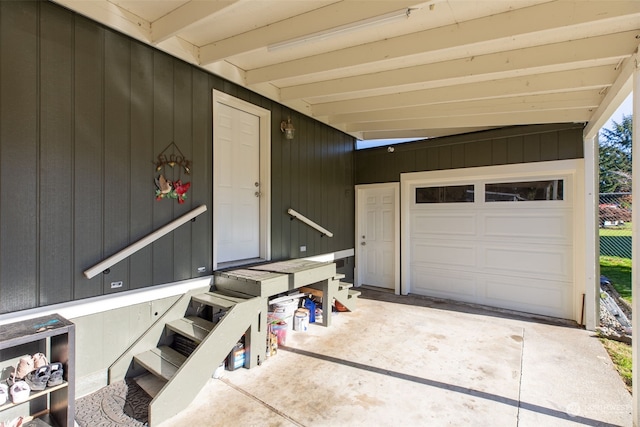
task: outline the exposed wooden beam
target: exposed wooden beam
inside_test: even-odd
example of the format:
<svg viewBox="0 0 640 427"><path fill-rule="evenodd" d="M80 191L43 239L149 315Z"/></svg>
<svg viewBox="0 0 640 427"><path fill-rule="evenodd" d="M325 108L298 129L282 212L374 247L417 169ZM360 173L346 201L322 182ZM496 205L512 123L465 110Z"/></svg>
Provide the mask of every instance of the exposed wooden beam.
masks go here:
<svg viewBox="0 0 640 427"><path fill-rule="evenodd" d="M572 110L565 109L554 111L551 115L548 111L522 112L495 114L483 114L464 116L450 116L421 119L414 119L379 122L351 123L345 127L347 132L364 132L388 130L393 130L443 128L476 127L492 127L531 124L585 122L589 119L591 112L584 109Z"/></svg>
<svg viewBox="0 0 640 427"><path fill-rule="evenodd" d="M511 49L531 47L537 45L636 29L640 20L640 2L584 2L578 9L572 2L556 1L436 28L313 56L261 67L247 72L247 81L249 85L261 82L313 74L377 62L390 62L395 59L425 54L445 50L451 51L447 59L469 56L470 51L486 54L503 50L506 45ZM413 12L427 14L423 19L428 22L428 10Z"/></svg>
<svg viewBox="0 0 640 427"><path fill-rule="evenodd" d="M472 127L468 128L454 128L434 129L402 130L390 132L384 131L375 131L360 133L360 139L363 140L390 139L396 139L433 138L480 131L489 129L493 129L493 127ZM394 145L391 142L390 145Z"/></svg>
<svg viewBox="0 0 640 427"><path fill-rule="evenodd" d="M393 94L317 104L312 107L313 116L325 116L420 105L427 105L445 102L453 102L465 100L484 99L513 96L523 96L541 93L555 93L561 91L565 92L574 90L595 89L605 88L614 80L617 73L613 65L576 70L537 74L484 82L477 82L458 85L454 87L448 86Z"/></svg>
<svg viewBox="0 0 640 427"><path fill-rule="evenodd" d="M209 0L207 1L189 1L176 9L151 23L151 43L156 44L176 35L181 31L197 23L238 2L240 0Z"/></svg>
<svg viewBox="0 0 640 427"><path fill-rule="evenodd" d="M329 116L328 123L333 124L355 122L370 122L447 116L451 117L481 114L494 114L542 111L566 109L596 109L603 97L599 90L591 90L565 93L541 94L522 97L514 97L455 102L403 108Z"/></svg>
<svg viewBox="0 0 640 427"><path fill-rule="evenodd" d="M134 38L148 43L150 39L150 22L109 1L103 0L85 1L87 0L55 0L55 2L64 6L80 14L88 17L109 27L120 31Z"/></svg>
<svg viewBox="0 0 640 427"><path fill-rule="evenodd" d="M640 49L639 45L634 55L626 59L619 69L619 74L603 100L590 118L589 122L584 131L584 135L585 139L595 137L611 116L624 100L632 91L632 80L634 71L638 66L640 59L638 52Z"/></svg>
<svg viewBox="0 0 640 427"><path fill-rule="evenodd" d="M326 30L350 23L378 16L412 6L415 2L403 0L366 2L366 7L362 7L362 2L355 0L347 0L335 3L265 26L201 46L201 63L206 64L222 60L232 56L244 53L276 43L297 38L309 34Z"/></svg>
<svg viewBox="0 0 640 427"><path fill-rule="evenodd" d="M365 97L368 92L386 88L395 92L415 89L414 85L441 80L456 80L478 81L514 77L518 75L567 70L618 62L620 58L627 57L637 42L636 36L640 31L631 31L610 35L509 51L399 69L371 74L346 77L281 88L281 99L310 98L342 93L353 93L362 92Z"/></svg>

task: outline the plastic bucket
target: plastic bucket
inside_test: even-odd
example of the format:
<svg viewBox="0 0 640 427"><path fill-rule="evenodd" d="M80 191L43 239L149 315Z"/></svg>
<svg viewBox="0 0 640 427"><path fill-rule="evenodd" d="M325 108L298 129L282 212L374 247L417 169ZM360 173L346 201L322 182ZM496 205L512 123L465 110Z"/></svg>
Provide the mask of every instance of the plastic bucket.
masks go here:
<svg viewBox="0 0 640 427"><path fill-rule="evenodd" d="M309 315L307 311L297 310L295 313L294 318L293 329L296 331L300 331L305 332L308 330L309 322Z"/></svg>
<svg viewBox="0 0 640 427"><path fill-rule="evenodd" d="M276 334L277 338L278 346L282 346L286 345L286 339L288 326L286 322L280 321L281 322L271 324L271 329L272 333Z"/></svg>
<svg viewBox="0 0 640 427"><path fill-rule="evenodd" d="M299 301L296 297L295 299L287 300L282 302L276 303L272 305L274 311L269 314L273 317L285 321L289 330L293 328L294 319L294 315L297 308L298 308Z"/></svg>

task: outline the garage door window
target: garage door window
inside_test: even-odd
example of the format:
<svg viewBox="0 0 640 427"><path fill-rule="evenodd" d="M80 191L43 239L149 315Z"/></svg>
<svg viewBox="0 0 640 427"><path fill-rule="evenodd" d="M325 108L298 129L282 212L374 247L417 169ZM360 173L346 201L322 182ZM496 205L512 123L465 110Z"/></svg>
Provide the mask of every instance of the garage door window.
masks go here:
<svg viewBox="0 0 640 427"><path fill-rule="evenodd" d="M416 204L435 203L459 203L474 202L474 185L457 185L455 186L444 186L424 187L416 188Z"/></svg>
<svg viewBox="0 0 640 427"><path fill-rule="evenodd" d="M544 180L542 181L514 182L506 183L497 183L485 184L485 202L501 202L540 201L563 200L563 180Z"/></svg>

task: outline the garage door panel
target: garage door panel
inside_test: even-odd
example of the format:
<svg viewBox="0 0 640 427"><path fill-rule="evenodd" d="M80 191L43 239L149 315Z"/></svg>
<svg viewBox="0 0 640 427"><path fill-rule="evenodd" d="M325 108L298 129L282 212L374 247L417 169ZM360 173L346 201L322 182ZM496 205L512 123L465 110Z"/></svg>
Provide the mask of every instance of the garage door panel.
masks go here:
<svg viewBox="0 0 640 427"><path fill-rule="evenodd" d="M407 239L408 256L403 256L406 270L406 281L409 292L564 318L575 318L577 299L574 278L582 276L579 268L580 254L575 246L577 220L574 203L582 197L580 192L576 193L575 176L580 167L580 163L548 163L516 166L495 166L446 171L434 171L403 175L403 198L407 198L403 240ZM416 189L456 187L462 185L474 185L475 197L473 201L460 202L443 197L430 199ZM562 182L563 193L539 192L551 182ZM506 195L525 195L511 198L494 197L493 184L500 184Z"/></svg>
<svg viewBox="0 0 640 427"><path fill-rule="evenodd" d="M529 211L526 213L522 212L496 213L482 213L480 217L483 224L483 235L488 238L510 238L531 239L537 241L543 240L550 243L555 242L561 243L566 242L570 242L572 238L570 218L566 211L562 210L554 212L535 212Z"/></svg>
<svg viewBox="0 0 640 427"><path fill-rule="evenodd" d="M572 296L572 282L551 281L547 280L525 279L520 277L502 278L483 276L479 279L479 288L483 289L479 299L483 304L516 310L541 314L555 317L570 318L573 311Z"/></svg>
<svg viewBox="0 0 640 427"><path fill-rule="evenodd" d="M427 263L434 265L445 266L449 268L474 267L477 265L476 252L474 245L467 243L463 243L431 240L429 241L422 241L414 242L412 246L412 263Z"/></svg>
<svg viewBox="0 0 640 427"><path fill-rule="evenodd" d="M479 251L483 254L482 260L485 273L491 272L516 276L532 276L552 280L570 280L572 274L568 269L571 247L548 247L538 248L520 245L509 245L507 246L488 246L480 247Z"/></svg>
<svg viewBox="0 0 640 427"><path fill-rule="evenodd" d="M474 302L477 298L477 278L474 274L457 271L458 272L416 266L412 270L412 287L418 294L441 298L452 299L468 302Z"/></svg>
<svg viewBox="0 0 640 427"><path fill-rule="evenodd" d="M441 211L434 213L429 213L421 212L414 214L411 220L411 231L412 235L434 235L438 237L445 235L450 238L458 236L469 237L477 236L477 222L475 213L469 213L463 214L453 211Z"/></svg>

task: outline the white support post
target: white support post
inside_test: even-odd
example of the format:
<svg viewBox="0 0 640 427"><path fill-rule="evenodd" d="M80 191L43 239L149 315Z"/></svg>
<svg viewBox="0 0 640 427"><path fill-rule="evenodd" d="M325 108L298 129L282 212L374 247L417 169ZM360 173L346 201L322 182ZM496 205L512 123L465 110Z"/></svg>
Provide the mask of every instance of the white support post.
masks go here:
<svg viewBox="0 0 640 427"><path fill-rule="evenodd" d="M584 304L582 308L584 316L581 320L587 330L594 331L599 324L599 304L600 300L599 283L599 241L597 229L598 219L598 170L599 154L597 136L593 136L584 138L584 190L585 194L584 201L584 239L585 277Z"/></svg>
<svg viewBox="0 0 640 427"><path fill-rule="evenodd" d="M640 427L640 409L639 404L640 388L639 361L640 341L638 337L640 323L638 319L640 312L640 265L637 260L640 255L640 241L638 237L638 227L640 227L640 208L632 209L632 327L633 333L632 348L632 364L633 368L632 379L633 410L633 423L634 427ZM635 193L640 190L640 92L640 56L636 53L634 60L633 83L633 109L632 116L633 120L632 141L632 193L635 199Z"/></svg>

